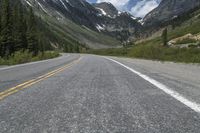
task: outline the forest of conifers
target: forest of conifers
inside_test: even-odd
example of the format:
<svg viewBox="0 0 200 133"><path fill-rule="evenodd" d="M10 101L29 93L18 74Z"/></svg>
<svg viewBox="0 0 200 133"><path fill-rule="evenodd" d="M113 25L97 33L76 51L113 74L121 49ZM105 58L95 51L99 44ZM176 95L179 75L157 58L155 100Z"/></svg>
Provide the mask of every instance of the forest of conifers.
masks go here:
<svg viewBox="0 0 200 133"><path fill-rule="evenodd" d="M31 8L29 9L25 9L18 0L13 1L12 3L8 0L0 0L0 57L8 57L17 51L23 51L27 50L35 55L37 55L39 51L43 52L45 49L46 43L48 43L42 34L38 29L39 21L38 23L38 18L35 17Z"/></svg>

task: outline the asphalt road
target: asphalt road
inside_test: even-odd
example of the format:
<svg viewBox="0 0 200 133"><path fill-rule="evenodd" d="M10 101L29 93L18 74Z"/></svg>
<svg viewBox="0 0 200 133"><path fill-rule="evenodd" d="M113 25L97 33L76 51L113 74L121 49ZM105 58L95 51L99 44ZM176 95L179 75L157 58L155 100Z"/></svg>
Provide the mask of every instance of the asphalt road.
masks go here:
<svg viewBox="0 0 200 133"><path fill-rule="evenodd" d="M140 60L112 57L103 57L92 55L85 55L67 54L59 58L46 61L22 65L6 68L0 68L0 132L3 133L200 133L200 67L197 65L190 65Z"/></svg>

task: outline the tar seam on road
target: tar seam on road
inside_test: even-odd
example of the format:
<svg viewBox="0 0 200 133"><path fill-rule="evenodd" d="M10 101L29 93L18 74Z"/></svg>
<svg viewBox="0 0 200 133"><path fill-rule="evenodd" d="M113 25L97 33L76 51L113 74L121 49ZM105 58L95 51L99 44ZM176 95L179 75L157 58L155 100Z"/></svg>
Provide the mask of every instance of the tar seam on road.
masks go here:
<svg viewBox="0 0 200 133"><path fill-rule="evenodd" d="M31 86L50 77L51 77L58 73L63 71L68 68L77 63L82 59L80 58L64 66L52 71L45 74L36 78L20 84L16 86L6 90L0 93L0 100L2 100L7 97L18 92L19 91Z"/></svg>
<svg viewBox="0 0 200 133"><path fill-rule="evenodd" d="M184 97L180 94L172 89L171 89L165 85L153 79L148 76L141 73L123 64L115 60L105 57L104 58L106 59L116 63L120 65L134 73L139 76L145 80L149 82L166 93L167 94L171 96L188 107L198 113L200 113L200 104L199 104Z"/></svg>

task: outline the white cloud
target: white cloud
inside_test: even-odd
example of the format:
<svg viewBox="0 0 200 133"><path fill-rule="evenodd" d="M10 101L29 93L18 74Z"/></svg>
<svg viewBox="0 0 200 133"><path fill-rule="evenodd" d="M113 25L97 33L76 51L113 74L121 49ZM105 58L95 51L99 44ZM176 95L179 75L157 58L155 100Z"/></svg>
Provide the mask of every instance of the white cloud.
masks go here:
<svg viewBox="0 0 200 133"><path fill-rule="evenodd" d="M137 17L143 17L152 10L158 6L158 0L138 0L137 4L134 7L134 4L131 10L126 10L125 6L127 6L127 5L130 0L97 0L97 3L104 2L109 2L111 3L120 10L125 10L129 12L133 15Z"/></svg>
<svg viewBox="0 0 200 133"><path fill-rule="evenodd" d="M110 2L111 3L118 8L122 8L129 0L97 0L97 3L106 2Z"/></svg>
<svg viewBox="0 0 200 133"><path fill-rule="evenodd" d="M131 12L134 16L139 17L143 17L152 10L158 6L158 4L155 0L145 1L147 0L143 0L139 2L131 9Z"/></svg>

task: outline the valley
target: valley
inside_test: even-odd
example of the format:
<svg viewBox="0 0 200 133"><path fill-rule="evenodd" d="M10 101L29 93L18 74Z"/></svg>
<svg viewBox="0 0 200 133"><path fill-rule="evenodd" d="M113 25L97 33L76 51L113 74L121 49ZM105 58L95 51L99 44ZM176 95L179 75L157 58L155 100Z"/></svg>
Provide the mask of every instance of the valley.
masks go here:
<svg viewBox="0 0 200 133"><path fill-rule="evenodd" d="M171 20L165 20L167 21L162 20L164 23L156 23L152 25L150 24L144 24L142 36L141 36L134 41L128 44L123 48L117 48L97 50L91 50L91 53L104 55L123 56L134 58L140 58L153 60L170 61L176 62L195 63L200 63L200 53L199 44L200 42L198 38L200 31L199 27L200 23L199 14L200 16L200 9L198 5L198 0L197 2L196 7L192 8L188 11L183 13L175 18ZM164 29L167 29L167 36L168 46L163 46L163 40L161 35ZM160 6L146 15L149 16L158 10L162 10ZM177 39L177 44L173 45L170 43ZM173 7L173 3L169 3L174 9L175 11L175 7ZM162 8L166 4L161 3ZM187 3L187 1L183 1L185 2ZM145 17L144 20L145 22Z"/></svg>
<svg viewBox="0 0 200 133"><path fill-rule="evenodd" d="M122 133L200 133L200 33L200 0L0 0L0 133Z"/></svg>

